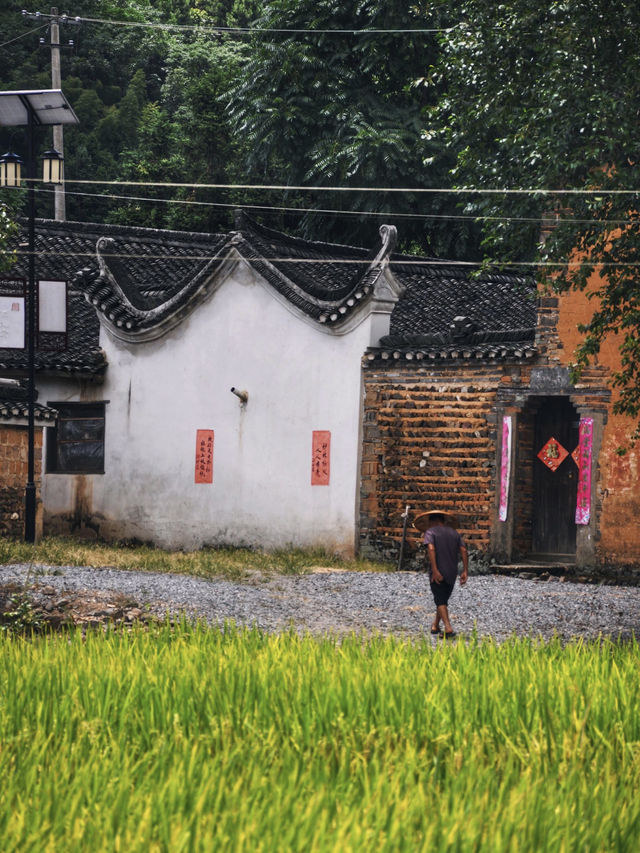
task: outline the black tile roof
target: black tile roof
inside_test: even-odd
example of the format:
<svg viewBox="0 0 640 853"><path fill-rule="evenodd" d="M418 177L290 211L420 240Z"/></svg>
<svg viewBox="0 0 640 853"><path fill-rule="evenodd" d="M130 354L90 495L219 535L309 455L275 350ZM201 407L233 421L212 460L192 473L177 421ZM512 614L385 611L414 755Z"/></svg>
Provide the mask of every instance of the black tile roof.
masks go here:
<svg viewBox="0 0 640 853"><path fill-rule="evenodd" d="M0 380L0 422L16 420L28 420L28 390L25 382L6 380ZM57 417L57 411L49 407L41 405L36 402L34 406L35 420L37 424L53 425Z"/></svg>
<svg viewBox="0 0 640 853"><path fill-rule="evenodd" d="M369 295L382 268L383 260L393 246L396 229L381 228L382 244L373 251L334 244L316 243L293 238L259 225L240 214L237 219L238 230L226 235L181 234L177 232L153 232L149 235L138 234L134 239L122 240L113 230L97 240L98 268L89 266L80 273L77 283L89 300L113 326L126 336L137 337L175 325L197 302L207 281L214 272L238 254L251 264L276 290L303 313L321 323L334 324L344 321L358 303ZM158 286L163 278L169 279L162 294ZM183 254L186 245L191 249L188 255ZM159 245L162 240L161 251L154 251Z"/></svg>
<svg viewBox="0 0 640 853"><path fill-rule="evenodd" d="M211 274L239 254L285 298L312 319L329 327L338 327L370 297L385 263L404 290L391 316L391 335L383 341L380 351L435 351L464 340L468 345L496 343L515 342L532 341L536 314L533 284L523 276L492 273L474 279L467 268L425 258L391 255L395 242L395 230L391 225L380 228L381 241L372 249L301 240L261 226L239 212L235 231L228 234L204 234L97 224L38 220L36 226L36 278L66 279L69 283L69 348L60 352L37 351L37 369L99 376L106 368L105 356L99 347L99 323L95 308L117 334L139 340L176 324L199 303ZM0 371L26 370L26 352L0 349ZM16 239L18 261L10 275L27 278L27 255L18 244L25 236Z"/></svg>
<svg viewBox="0 0 640 853"><path fill-rule="evenodd" d="M532 341L508 341L501 344L488 342L483 344L467 343L458 343L414 345L415 344L396 346L387 344L367 350L366 357L367 361L411 362L416 364L428 364L435 361L481 360L486 361L519 361L533 358L537 353L537 349Z"/></svg>
<svg viewBox="0 0 640 853"><path fill-rule="evenodd" d="M450 359L511 359L530 358L535 355L536 305L536 287L534 279L521 273L479 272L471 265L407 256L391 256L390 268L405 289L391 316L390 334L381 339L380 346L367 351L368 360L383 359L416 361Z"/></svg>
<svg viewBox="0 0 640 853"><path fill-rule="evenodd" d="M28 405L22 401L14 401L0 400L0 422L16 419L25 420L28 418ZM53 426L57 418L57 411L51 408L34 403L34 415L36 423Z"/></svg>
<svg viewBox="0 0 640 853"><path fill-rule="evenodd" d="M475 278L476 268L425 259L391 258L391 270L406 288L392 315L390 334L399 338L410 339L416 336L446 333L455 317L467 317L476 333L501 333L505 335L515 332L520 336L522 330L534 331L536 324L536 292L534 280L520 274L484 273Z"/></svg>
<svg viewBox="0 0 640 853"><path fill-rule="evenodd" d="M99 322L95 312L87 303L84 294L71 285L68 291L68 348L57 351L36 348L35 359L38 372L48 372L82 374L93 376L103 373L106 366L106 359L99 346ZM49 222L40 220L36 226L35 241L36 263L36 280L49 279L72 282L80 267L95 258L95 242L102 226L89 226L72 223ZM25 247L26 239L24 230L14 238L9 248L16 252L17 261L4 276L28 280L28 254ZM27 351L0 348L0 372L23 372L27 370Z"/></svg>

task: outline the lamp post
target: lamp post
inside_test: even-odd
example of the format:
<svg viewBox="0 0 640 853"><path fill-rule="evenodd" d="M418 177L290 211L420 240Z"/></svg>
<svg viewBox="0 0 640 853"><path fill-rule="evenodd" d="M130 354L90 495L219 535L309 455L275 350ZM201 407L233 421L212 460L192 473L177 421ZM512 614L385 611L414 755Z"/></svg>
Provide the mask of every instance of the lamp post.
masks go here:
<svg viewBox="0 0 640 853"><path fill-rule="evenodd" d="M78 123L78 119L60 89L43 90L0 91L0 125L11 127L25 126L27 130L27 166L28 254L27 329L28 403L28 468L25 492L25 526L24 537L26 542L34 543L36 538L35 436L35 292L35 203L36 181L35 154L35 127ZM21 186L21 160L15 153L9 152L0 159L0 186ZM58 183L62 177L62 157L57 151L51 150L44 155L44 179L50 183L54 177Z"/></svg>

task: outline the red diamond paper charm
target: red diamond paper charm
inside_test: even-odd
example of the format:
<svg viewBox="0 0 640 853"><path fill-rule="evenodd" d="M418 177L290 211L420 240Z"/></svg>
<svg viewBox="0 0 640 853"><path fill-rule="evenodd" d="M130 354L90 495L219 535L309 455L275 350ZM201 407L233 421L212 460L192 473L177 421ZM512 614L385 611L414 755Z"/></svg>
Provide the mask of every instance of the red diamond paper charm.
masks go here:
<svg viewBox="0 0 640 853"><path fill-rule="evenodd" d="M536 456L550 469L555 472L560 465L569 454L568 452L555 438L551 437L545 444Z"/></svg>
<svg viewBox="0 0 640 853"><path fill-rule="evenodd" d="M578 468L580 468L580 446L578 445L572 453L571 456Z"/></svg>

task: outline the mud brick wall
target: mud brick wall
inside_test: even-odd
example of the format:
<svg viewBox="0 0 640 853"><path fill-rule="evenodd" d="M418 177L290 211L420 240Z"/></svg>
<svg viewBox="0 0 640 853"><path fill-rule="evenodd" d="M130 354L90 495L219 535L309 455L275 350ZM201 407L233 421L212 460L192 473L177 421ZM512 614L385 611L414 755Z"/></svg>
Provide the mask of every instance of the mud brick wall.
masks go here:
<svg viewBox="0 0 640 853"><path fill-rule="evenodd" d="M402 533L402 514L407 504L411 506L410 523L417 514L431 508L455 511L460 521L459 528L471 551L488 552L495 491L496 394L504 372L500 365L457 363L434 369L407 367L393 371L369 361L364 370L365 391L360 515L361 519L360 546L361 554L397 560ZM422 535L408 526L408 561L414 560Z"/></svg>
<svg viewBox="0 0 640 853"><path fill-rule="evenodd" d="M15 426L0 423L0 535L20 537L24 534L24 499L28 468L28 436L26 426ZM42 444L42 429L35 429L35 480L38 497L40 492Z"/></svg>

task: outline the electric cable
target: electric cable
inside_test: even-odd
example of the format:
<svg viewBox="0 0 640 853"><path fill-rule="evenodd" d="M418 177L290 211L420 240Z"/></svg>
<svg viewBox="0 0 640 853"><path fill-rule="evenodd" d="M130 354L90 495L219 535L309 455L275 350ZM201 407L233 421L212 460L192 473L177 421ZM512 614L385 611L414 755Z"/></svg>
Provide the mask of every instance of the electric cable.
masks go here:
<svg viewBox="0 0 640 853"><path fill-rule="evenodd" d="M360 187L305 185L218 183L166 182L122 180L114 181L65 179L65 184L104 186L144 186L157 188L212 189L233 189L290 192L339 192L424 194L485 195L537 195L541 196L570 195L604 196L613 195L640 195L640 189L571 188L567 189L531 188L438 187Z"/></svg>
<svg viewBox="0 0 640 853"><path fill-rule="evenodd" d="M48 23L43 25L29 30L14 38L10 40L0 44L0 48L2 48L17 41L25 36L30 35L48 27Z"/></svg>
<svg viewBox="0 0 640 853"><path fill-rule="evenodd" d="M263 33L292 34L331 34L346 35L397 34L423 34L446 33L456 30L460 25L444 28L379 28L347 29L285 28L251 27L208 25L196 25L178 24L144 21L122 21L80 16L74 19L77 23L89 23L116 26L146 28L154 29L239 34L259 34Z"/></svg>
<svg viewBox="0 0 640 853"><path fill-rule="evenodd" d="M640 267L640 262L597 262L584 260L568 261L546 261L526 260L524 261L502 261L494 263L487 273L499 271L505 268L570 268L591 267L599 269L607 269L636 268ZM251 256L251 262L315 265L353 265L370 266L374 261L370 258L320 258ZM481 270L482 262L415 257L404 255L394 258L392 254L389 258L392 264L405 266L434 267L460 267ZM218 256L209 254L181 255L172 258L167 254L107 252L101 252L101 257L125 260L167 260L208 262ZM84 257L95 258L95 252L67 251L36 251L32 253L18 248L14 253L22 257L32 256L45 258ZM338 248L352 249L358 247L341 246L337 244L327 244ZM2 251L0 255L9 253Z"/></svg>
<svg viewBox="0 0 640 853"><path fill-rule="evenodd" d="M245 204L202 201L190 199L174 199L94 193L87 193L75 191L67 191L66 195L89 198L127 201L234 209L253 210L266 213L285 213L316 214L330 216L361 217L386 217L410 220L475 221L520 222L530 224L539 224L547 220L554 225L566 222L583 225L591 224L626 225L632 224L635 220L627 219L578 219L557 217L552 214L534 217L490 216L466 214L438 214L336 209L316 208L303 208L288 206ZM40 190L54 194L54 190Z"/></svg>
<svg viewBox="0 0 640 853"><path fill-rule="evenodd" d="M626 226L637 223L638 219L609 219L605 217L598 219L585 219L556 216L552 214L544 214L538 217L493 216L466 214L440 214L395 212L390 210L378 211L299 207L276 205L215 202L183 199L156 198L145 196L135 196L106 193L90 193L67 190L65 194L69 196L108 201L123 201L213 208L231 210L240 209L275 215L283 213L306 215L370 218L382 218L408 220L424 220L474 222L496 222L533 224L554 226L567 223L574 225L591 225ZM53 190L39 188L40 193L53 194ZM2 188L9 192L20 188Z"/></svg>

